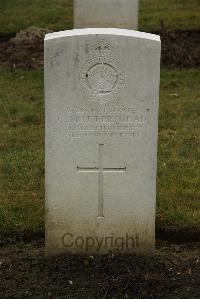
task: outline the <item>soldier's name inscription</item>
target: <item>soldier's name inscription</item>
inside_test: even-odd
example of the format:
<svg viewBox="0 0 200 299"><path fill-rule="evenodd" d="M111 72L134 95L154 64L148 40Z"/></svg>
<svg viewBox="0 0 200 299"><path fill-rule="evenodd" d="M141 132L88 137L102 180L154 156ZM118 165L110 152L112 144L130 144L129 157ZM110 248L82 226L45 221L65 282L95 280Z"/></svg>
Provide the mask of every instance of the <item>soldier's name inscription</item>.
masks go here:
<svg viewBox="0 0 200 299"><path fill-rule="evenodd" d="M74 106L69 106L64 109L62 114L58 116L58 121L61 123L59 124L64 126L66 133L69 137L93 137L97 136L120 137L135 137L139 135L139 132L146 122L146 118L145 113L140 113L133 107L128 107L124 106L122 107L116 106L108 107L94 107L80 106L72 105Z"/></svg>

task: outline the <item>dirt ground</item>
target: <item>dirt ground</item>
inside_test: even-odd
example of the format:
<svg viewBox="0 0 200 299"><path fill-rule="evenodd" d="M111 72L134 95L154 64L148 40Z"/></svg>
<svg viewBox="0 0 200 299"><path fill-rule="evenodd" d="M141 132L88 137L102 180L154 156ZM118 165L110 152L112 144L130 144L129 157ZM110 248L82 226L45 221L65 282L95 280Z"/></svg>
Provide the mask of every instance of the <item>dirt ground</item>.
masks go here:
<svg viewBox="0 0 200 299"><path fill-rule="evenodd" d="M112 254L100 257L91 256L89 258L77 256L61 256L54 258L45 259L44 254L44 240L40 239L28 243L18 242L17 245L2 245L0 251L0 298L4 299L13 298L83 298L99 298L103 299L108 298L121 298L154 299L158 298L167 299L200 299L200 243L191 243L179 245L157 240L156 254L152 257L130 256L116 256Z"/></svg>
<svg viewBox="0 0 200 299"><path fill-rule="evenodd" d="M43 49L44 47L43 42L45 34L49 32L49 30L35 27L31 27L18 33L12 37L4 33L0 33L0 65L8 66L12 69L18 68L31 69L43 68ZM168 32L163 26L160 32L155 32L161 36L162 44L162 55L161 64L166 67L187 68L191 68L200 67L200 31L182 31Z"/></svg>

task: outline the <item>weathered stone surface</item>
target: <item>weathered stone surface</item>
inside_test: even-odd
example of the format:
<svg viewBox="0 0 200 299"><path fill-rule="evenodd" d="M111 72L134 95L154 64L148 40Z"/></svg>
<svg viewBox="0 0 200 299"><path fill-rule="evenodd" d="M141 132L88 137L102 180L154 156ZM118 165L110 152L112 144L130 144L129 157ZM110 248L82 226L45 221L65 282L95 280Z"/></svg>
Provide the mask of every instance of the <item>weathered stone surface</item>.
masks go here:
<svg viewBox="0 0 200 299"><path fill-rule="evenodd" d="M128 30L110 29L82 29L49 34L45 37L45 82L46 128L46 251L47 255L62 253L75 253L102 254L110 251L126 253L138 252L151 253L154 248L155 205L156 193L157 137L158 121L160 62L160 40L158 36Z"/></svg>
<svg viewBox="0 0 200 299"><path fill-rule="evenodd" d="M74 28L100 28L98 27L107 28L119 28L137 30L138 28L138 0L74 0Z"/></svg>

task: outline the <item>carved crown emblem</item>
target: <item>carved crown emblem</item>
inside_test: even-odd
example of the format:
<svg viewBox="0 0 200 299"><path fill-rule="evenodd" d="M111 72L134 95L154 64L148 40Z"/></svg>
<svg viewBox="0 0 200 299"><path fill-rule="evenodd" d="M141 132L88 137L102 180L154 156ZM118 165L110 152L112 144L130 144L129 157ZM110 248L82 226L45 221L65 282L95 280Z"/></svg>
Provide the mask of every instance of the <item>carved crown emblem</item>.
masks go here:
<svg viewBox="0 0 200 299"><path fill-rule="evenodd" d="M94 45L94 46L93 50L96 56L109 56L111 54L112 50L112 48L110 44L104 40L101 40L101 41Z"/></svg>

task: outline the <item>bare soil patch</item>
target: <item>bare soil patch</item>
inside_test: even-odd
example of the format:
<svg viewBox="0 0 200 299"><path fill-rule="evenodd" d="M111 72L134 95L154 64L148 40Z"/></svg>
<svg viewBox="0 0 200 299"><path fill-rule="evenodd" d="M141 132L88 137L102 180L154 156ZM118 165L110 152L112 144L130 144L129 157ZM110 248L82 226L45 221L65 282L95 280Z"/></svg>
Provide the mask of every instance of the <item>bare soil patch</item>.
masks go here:
<svg viewBox="0 0 200 299"><path fill-rule="evenodd" d="M49 33L51 31L46 29L34 27L27 28L28 29L21 31L7 41L0 43L0 65L4 65L9 67L13 69L15 68L32 69L37 69L43 67L44 59L44 38L45 34Z"/></svg>
<svg viewBox="0 0 200 299"><path fill-rule="evenodd" d="M151 257L131 256L123 256L110 254L105 256L100 257L92 256L87 258L82 256L62 256L46 259L44 256L44 244L43 239L26 244L18 242L16 245L4 246L0 249L0 298L98 298L119 298L154 299L158 298L167 299L189 298L194 299L200 297L200 243L191 243L179 245L158 241L155 256Z"/></svg>
<svg viewBox="0 0 200 299"><path fill-rule="evenodd" d="M43 55L44 47L43 42L45 34L50 32L50 30L35 27L31 27L16 34L16 36L12 37L8 40L8 36L2 33L0 35L0 65L4 65L12 68L37 69L43 67ZM155 33L160 34L162 42L162 66L168 67L185 68L193 68L200 67L200 31L177 31L169 32L163 27L161 31Z"/></svg>
<svg viewBox="0 0 200 299"><path fill-rule="evenodd" d="M160 32L162 44L162 57L161 62L163 66L177 68L193 68L200 67L200 31L181 31L169 32L164 30Z"/></svg>

